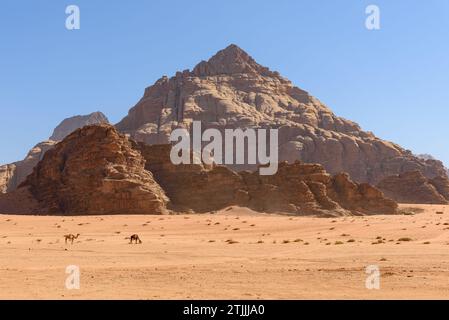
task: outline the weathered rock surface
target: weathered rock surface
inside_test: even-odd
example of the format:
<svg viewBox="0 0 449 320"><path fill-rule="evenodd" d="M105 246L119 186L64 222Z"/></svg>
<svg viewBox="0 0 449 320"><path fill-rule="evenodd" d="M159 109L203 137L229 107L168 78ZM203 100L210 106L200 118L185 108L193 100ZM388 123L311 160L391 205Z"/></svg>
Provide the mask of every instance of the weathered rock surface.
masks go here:
<svg viewBox="0 0 449 320"><path fill-rule="evenodd" d="M15 162L16 163L0 166L0 193L10 192L14 190L25 180L28 175L32 173L33 169L42 158L46 152L52 148L58 142L64 138L73 131L86 125L95 124L108 123L107 118L100 112L96 112L91 114L83 116L77 116L63 120L54 131L49 140L41 142L32 148L27 155L24 160Z"/></svg>
<svg viewBox="0 0 449 320"><path fill-rule="evenodd" d="M165 191L170 200L170 209L177 211L185 211L192 210L198 212L205 212L219 209L230 205L237 204L236 197L236 193L240 190L245 188L242 178L239 174L223 166L208 167L203 165L174 165L170 160L170 145L146 145L140 142L139 147L142 154L146 161L145 168L153 173L155 179Z"/></svg>
<svg viewBox="0 0 449 320"><path fill-rule="evenodd" d="M281 163L278 173L272 176L261 176L256 172L250 173L242 172L248 190L249 206L255 210L273 212L280 210L300 214L314 214L343 215L352 213L367 214L390 214L396 212L397 206L395 202L385 198L382 192L367 184L359 184L352 182L347 174L340 174L333 176L327 173L321 165L315 164L304 164L297 161L293 164Z"/></svg>
<svg viewBox="0 0 449 320"><path fill-rule="evenodd" d="M324 215L374 214L390 214L396 211L397 205L394 201L385 198L379 190L367 184L356 184L349 179L348 175L340 174L333 177L325 171L321 165L296 162L292 164L281 163L277 174L270 176L260 176L258 171L237 173L223 166L185 165L173 165L169 159L170 145L156 145L150 146L140 142L139 147L146 161L146 169L152 172L156 180L166 192L170 199L171 208L178 211L189 211L204 212L221 209L230 205L236 205L245 206L261 212L284 212L307 216L311 214Z"/></svg>
<svg viewBox="0 0 449 320"><path fill-rule="evenodd" d="M0 193L6 193L11 186L13 179L14 174L16 169L16 165L14 164L6 164L8 165L4 165L0 166Z"/></svg>
<svg viewBox="0 0 449 320"><path fill-rule="evenodd" d="M386 177L408 171L418 170L429 178L446 175L445 169L441 162L433 159L421 159L396 144L379 139L371 133L363 131L356 123L336 116L325 105L305 91L296 87L288 80L260 65L239 47L232 45L218 53L209 60L199 63L192 71L186 70L170 78L164 76L153 85L146 89L143 97L116 126L120 131L131 134L134 139L149 144L161 144L168 143L170 133L175 127L190 128L192 121L201 121L204 130L210 127L222 129L227 128L279 128L279 159L292 163L297 160L309 163L320 163L330 173L348 172L354 181L375 184ZM240 169L255 169L254 166L244 166Z"/></svg>
<svg viewBox="0 0 449 320"><path fill-rule="evenodd" d="M68 214L162 214L168 209L179 212L205 212L222 209L232 205L245 206L261 212L282 212L300 215L314 215L329 216L359 214L383 214L396 213L396 202L385 198L380 191L368 185L353 183L346 174L330 176L321 165L296 162L292 164L281 163L278 172L272 176L260 176L258 171L238 173L224 166L210 165L173 165L170 159L171 145L149 145L134 142L110 125L93 125L77 130L47 152L25 181L17 190L0 196L0 213Z"/></svg>
<svg viewBox="0 0 449 320"><path fill-rule="evenodd" d="M0 166L0 192L3 193L10 192L16 189L20 183L22 183L25 179L31 173L33 169L42 158L46 151L52 148L58 142L48 140L38 144L31 149L27 155L24 160L20 161L10 164Z"/></svg>
<svg viewBox="0 0 449 320"><path fill-rule="evenodd" d="M419 171L411 171L388 177L379 182L377 186L386 196L395 200L401 203L428 204L445 204L449 203L449 180L445 177L436 177L432 179L428 179Z"/></svg>
<svg viewBox="0 0 449 320"><path fill-rule="evenodd" d="M27 187L33 195L49 213L70 214L161 214L165 212L165 207L168 200L160 186L154 180L152 174L144 169L145 161L138 150L134 149L135 143L118 133L111 125L96 125L84 127L75 131L46 153L33 172L19 188Z"/></svg>
<svg viewBox="0 0 449 320"><path fill-rule="evenodd" d="M3 214L28 215L35 215L44 214L47 212L31 193L27 187L24 187L8 193L4 193L0 194L0 213Z"/></svg>
<svg viewBox="0 0 449 320"><path fill-rule="evenodd" d="M432 179L429 179L429 183L433 185L440 195L442 195L448 202L449 200L449 180L447 177L443 177L439 176Z"/></svg>

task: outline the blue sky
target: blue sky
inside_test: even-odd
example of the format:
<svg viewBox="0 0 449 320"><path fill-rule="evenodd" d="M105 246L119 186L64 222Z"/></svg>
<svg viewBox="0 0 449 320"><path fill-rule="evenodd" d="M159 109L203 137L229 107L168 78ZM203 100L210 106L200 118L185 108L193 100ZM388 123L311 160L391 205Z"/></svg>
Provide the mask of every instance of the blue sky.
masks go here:
<svg viewBox="0 0 449 320"><path fill-rule="evenodd" d="M177 70L190 68L231 43L239 45L260 63L278 71L299 86L317 97L339 115L357 122L366 130L372 131L379 137L396 142L416 153L430 153L449 164L449 150L447 141L449 131L449 0L408 1L353 0L339 1L330 0L224 1L197 0L183 1L159 1L43 0L39 1L1 0L0 12L0 164L22 159L34 144L49 137L54 127L65 117L101 110L114 122L118 122L141 97L145 88L164 75L172 76ZM365 7L370 4L377 4L381 11L381 30L370 31L365 28ZM69 31L65 28L65 7L71 4L77 4L81 11L81 30Z"/></svg>

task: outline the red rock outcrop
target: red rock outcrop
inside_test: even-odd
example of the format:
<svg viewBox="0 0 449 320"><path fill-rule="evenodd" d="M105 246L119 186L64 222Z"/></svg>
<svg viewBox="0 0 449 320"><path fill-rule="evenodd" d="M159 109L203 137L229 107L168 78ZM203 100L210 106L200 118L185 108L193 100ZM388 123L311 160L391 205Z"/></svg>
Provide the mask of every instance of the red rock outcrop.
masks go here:
<svg viewBox="0 0 449 320"><path fill-rule="evenodd" d="M84 127L75 131L46 153L43 159L35 168L33 172L19 188L28 187L32 194L49 213L70 214L161 214L165 212L165 207L168 200L160 186L154 180L152 174L144 169L145 160L135 148L135 144L119 133L111 125L98 125Z"/></svg>
<svg viewBox="0 0 449 320"><path fill-rule="evenodd" d="M261 176L256 172L242 172L248 193L248 206L256 210L270 212L283 211L302 215L307 214L330 215L369 214L393 214L397 208L397 204L393 201L384 197L383 193L368 184L357 184L350 180L348 174L340 174L333 176L327 173L321 165L315 164L305 164L297 161L293 164L281 163L278 172L272 176Z"/></svg>
<svg viewBox="0 0 449 320"><path fill-rule="evenodd" d="M29 207L30 213L71 214L160 214L166 212L166 206L173 211L185 211L206 212L221 209L231 205L245 206L261 212L283 212L301 215L315 215L328 216L358 214L384 214L395 213L397 206L395 202L385 198L381 192L371 186L352 182L346 174L330 176L321 165L296 162L292 164L281 163L278 172L271 176L261 176L258 171L237 173L224 166L188 165L173 165L170 159L171 145L149 145L133 142L110 125L94 125L78 129L46 153L28 178L16 191L0 196L0 213L20 212ZM20 196L25 200L21 206Z"/></svg>
<svg viewBox="0 0 449 320"><path fill-rule="evenodd" d="M449 201L449 179L446 177L439 176L432 179L429 179L429 183L433 185L440 195L442 195L445 199Z"/></svg>
<svg viewBox="0 0 449 320"><path fill-rule="evenodd" d="M205 212L220 209L230 205L238 204L236 200L236 193L240 190L245 188L242 178L239 174L223 166L213 166L213 167L202 165L173 165L170 159L170 151L171 145L147 145L139 142L139 148L146 161L145 167L148 171L152 172L156 180L165 191L170 200L170 209L177 211L183 211L192 210L198 212Z"/></svg>
<svg viewBox="0 0 449 320"><path fill-rule="evenodd" d="M386 197L380 190L366 183L356 183L352 181L347 173L340 173L332 177L331 183L328 186L328 191L329 197L340 204L344 208L353 212L360 212L366 214L390 214L396 211L398 207L396 202L390 198Z"/></svg>
<svg viewBox="0 0 449 320"><path fill-rule="evenodd" d="M445 177L437 177L433 179L428 179L419 171L411 171L388 177L382 180L377 186L386 196L395 200L400 203L427 204L445 204L449 203L449 180Z"/></svg>
<svg viewBox="0 0 449 320"><path fill-rule="evenodd" d="M0 194L0 213L3 214L26 215L36 215L43 214L47 213L47 209L41 205L31 193L27 187L23 187L11 192L7 193Z"/></svg>
<svg viewBox="0 0 449 320"><path fill-rule="evenodd" d="M178 127L189 128L194 120L201 121L204 130L210 127L221 129L230 128L279 128L279 159L292 163L296 160L309 163L320 163L330 173L348 172L352 180L374 184L389 176L412 170L419 170L428 178L446 175L446 170L440 161L420 159L396 144L379 139L371 133L363 131L356 123L336 116L331 110L307 92L296 87L288 80L260 65L239 47L232 45L218 53L209 60L200 63L191 71L178 72L173 78L163 77L146 89L143 97L116 126L120 131L131 134L134 139L149 144L167 144L171 130ZM232 166L234 170L247 169L255 170L254 166Z"/></svg>
<svg viewBox="0 0 449 320"><path fill-rule="evenodd" d="M333 177L325 171L321 165L296 162L292 164L281 163L278 172L272 176L261 176L257 171L253 172L245 171L237 173L224 166L184 165L173 165L169 159L170 145L147 145L140 142L139 147L146 161L145 168L153 173L156 180L166 192L170 199L171 208L175 210L203 212L221 209L230 205L236 205L245 206L261 212L284 212L302 215L314 214L331 216L338 215L363 214L391 214L396 212L397 204L393 201L384 197L383 193L368 184L359 184L352 182L346 174L340 174Z"/></svg>
<svg viewBox="0 0 449 320"><path fill-rule="evenodd" d="M33 169L42 158L46 152L52 148L57 142L62 140L73 131L86 125L95 124L108 123L107 118L100 112L95 112L88 115L82 116L76 116L63 120L55 129L49 140L41 142L32 148L24 159L11 164L0 166L0 193L10 192L14 190L25 180L28 175L32 173Z"/></svg>

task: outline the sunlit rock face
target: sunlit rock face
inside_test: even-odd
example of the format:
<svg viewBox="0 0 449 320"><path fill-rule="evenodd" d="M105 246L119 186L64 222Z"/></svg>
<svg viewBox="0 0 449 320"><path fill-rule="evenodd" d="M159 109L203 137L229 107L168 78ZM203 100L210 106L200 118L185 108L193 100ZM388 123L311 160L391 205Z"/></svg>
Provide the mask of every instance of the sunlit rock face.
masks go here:
<svg viewBox="0 0 449 320"><path fill-rule="evenodd" d="M0 193L10 192L14 190L25 180L28 175L32 173L33 169L42 158L47 151L53 148L56 143L64 139L68 135L77 129L87 125L109 123L105 115L100 112L95 112L88 115L76 116L63 120L54 130L52 136L47 140L39 143L31 149L23 160L8 165L0 166Z"/></svg>
<svg viewBox="0 0 449 320"><path fill-rule="evenodd" d="M126 137L120 134L111 125L94 125L84 127L75 131L46 153L44 157L34 169L33 172L19 188L28 188L36 199L44 206L49 213L86 214L163 214L168 200L163 190L155 181L151 173L144 168L145 161L139 151L134 148L135 144Z"/></svg>
<svg viewBox="0 0 449 320"><path fill-rule="evenodd" d="M354 181L376 183L388 176L412 170L420 170L426 177L445 176L446 172L440 161L421 159L396 144L379 139L371 133L363 131L356 123L336 116L329 108L305 91L295 86L287 79L259 64L245 52L236 45L231 45L225 49L220 51L209 60L200 62L192 71L186 70L170 78L164 76L146 89L143 97L116 126L120 131L131 134L134 139L149 144L161 144L168 143L170 134L174 128L191 128L193 121L201 121L203 130L214 128L222 130L226 128L279 128L279 160L292 163L296 160L311 163L319 163L331 174L347 172ZM255 165L229 166L236 170L255 169Z"/></svg>

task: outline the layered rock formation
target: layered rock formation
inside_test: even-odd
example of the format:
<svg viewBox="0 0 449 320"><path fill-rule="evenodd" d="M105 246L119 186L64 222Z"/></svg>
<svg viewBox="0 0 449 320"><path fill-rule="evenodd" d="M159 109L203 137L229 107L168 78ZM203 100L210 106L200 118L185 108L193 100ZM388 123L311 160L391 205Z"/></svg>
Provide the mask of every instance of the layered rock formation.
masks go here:
<svg viewBox="0 0 449 320"><path fill-rule="evenodd" d="M417 204L421 203L430 204L445 204L449 203L449 179L446 177L436 177L432 179L427 178L419 171L411 171L388 177L379 182L377 186L388 197L402 203L412 203Z"/></svg>
<svg viewBox="0 0 449 320"><path fill-rule="evenodd" d="M146 89L143 98L130 110L128 115L116 126L120 130L133 136L135 140L151 144L161 144L168 143L169 133L177 127L189 128L194 120L201 121L204 130L210 127L221 129L228 128L279 128L279 159L293 163L296 159L309 163L321 163L329 173L349 172L352 180L374 184L386 177L408 171L418 170L429 178L447 175L441 161L420 159L396 144L379 139L371 133L363 131L356 123L336 116L325 105L305 91L296 87L288 80L260 65L239 47L232 45L218 53L209 60L199 63L192 71L186 70L170 78L164 76L153 85ZM254 169L251 165L233 169Z"/></svg>
<svg viewBox="0 0 449 320"><path fill-rule="evenodd" d="M41 142L32 148L27 155L24 160L9 164L0 166L0 193L10 192L16 189L32 171L39 161L43 158L44 154L54 146L58 142L65 138L69 134L75 130L89 124L95 124L108 123L107 118L100 112L96 112L91 114L83 116L77 116L63 120L56 128L49 140Z"/></svg>
<svg viewBox="0 0 449 320"><path fill-rule="evenodd" d="M448 202L449 200L449 180L447 177L443 177L439 176L432 179L429 179L429 183L435 187L435 188L441 196L443 196Z"/></svg>
<svg viewBox="0 0 449 320"><path fill-rule="evenodd" d="M381 192L371 186L352 182L346 174L330 176L321 165L296 162L292 164L281 163L277 174L270 176L261 176L256 172L235 172L225 166L185 165L173 165L170 160L170 145L149 145L134 142L110 125L95 125L78 129L46 153L33 172L17 190L0 196L0 213L20 212L62 214L162 214L168 209L180 212L187 211L204 212L221 209L231 205L245 206L261 212L285 212L300 215L314 214L324 216L359 214L384 214L395 213L397 206L395 202L385 198Z"/></svg>
<svg viewBox="0 0 449 320"><path fill-rule="evenodd" d="M42 158L46 151L52 148L58 142L54 141L48 140L38 144L32 148L24 159L24 160L16 162L12 164L0 166L0 192L4 193L13 191L17 188L19 184L23 182L27 176L31 173L33 169Z"/></svg>
<svg viewBox="0 0 449 320"><path fill-rule="evenodd" d="M118 133L114 128L108 125L84 126L75 131L46 153L43 159L35 168L33 172L20 187L27 187L48 213L73 214L159 214L165 213L165 207L168 200L160 186L154 180L152 174L144 169L145 161L139 152L133 147L134 143Z"/></svg>
<svg viewBox="0 0 449 320"><path fill-rule="evenodd" d="M148 145L140 143L139 148L146 161L145 167L148 171L152 172L156 180L165 191L170 200L170 209L177 211L185 211L192 210L196 212L205 212L219 209L230 205L237 204L237 200L236 193L240 190L245 188L242 178L239 174L223 166L218 166L210 167L202 165L173 165L170 159L170 145Z"/></svg>
<svg viewBox="0 0 449 320"><path fill-rule="evenodd" d="M338 215L355 214L390 214L396 212L397 204L393 201L384 197L380 191L368 184L359 184L352 182L347 174L339 174L332 176L326 172L322 166L317 164L304 164L297 161L293 164L281 163L277 174L270 176L261 176L256 172L251 173L242 172L247 190L248 207L259 211L272 212L281 211L299 214Z"/></svg>
<svg viewBox="0 0 449 320"><path fill-rule="evenodd" d="M16 168L16 164L6 164L8 165L4 165L0 166L0 193L6 193L11 187L11 186Z"/></svg>
<svg viewBox="0 0 449 320"><path fill-rule="evenodd" d="M336 215L363 214L390 214L396 212L397 206L395 202L387 198L377 189L367 184L359 184L352 182L346 174L340 174L333 177L325 171L321 165L296 162L292 164L281 163L278 172L272 176L260 176L258 171L252 172L246 171L237 173L226 167L222 166L188 165L173 165L169 159L170 145L156 145L150 146L140 142L139 147L146 161L146 169L152 172L156 180L166 192L170 199L171 209L178 211L192 210L198 212L204 212L221 209L230 205L238 205L248 207L261 212L284 212L302 215L314 214L331 216Z"/></svg>

